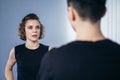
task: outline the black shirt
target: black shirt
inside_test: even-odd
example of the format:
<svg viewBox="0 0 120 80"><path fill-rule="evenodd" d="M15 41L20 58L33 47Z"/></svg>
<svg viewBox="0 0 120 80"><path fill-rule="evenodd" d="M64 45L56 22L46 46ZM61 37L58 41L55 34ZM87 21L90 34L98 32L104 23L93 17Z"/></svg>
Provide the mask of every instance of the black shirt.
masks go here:
<svg viewBox="0 0 120 80"><path fill-rule="evenodd" d="M23 45L19 45L15 47L15 56L17 63L17 74L18 72L17 76L18 74L17 80L35 80L36 78L36 76L40 67L41 59L43 56L48 50L48 46L46 46L42 44L40 44L40 45L37 49L33 50L29 49L25 47L25 44L21 44Z"/></svg>
<svg viewBox="0 0 120 80"><path fill-rule="evenodd" d="M41 70L39 72L38 80L120 80L120 45L116 44L117 43L110 41L112 40L105 39L107 40L95 41L97 42L81 41L75 41L61 47L60 48L51 50L51 51L44 56L42 62L41 66Z"/></svg>

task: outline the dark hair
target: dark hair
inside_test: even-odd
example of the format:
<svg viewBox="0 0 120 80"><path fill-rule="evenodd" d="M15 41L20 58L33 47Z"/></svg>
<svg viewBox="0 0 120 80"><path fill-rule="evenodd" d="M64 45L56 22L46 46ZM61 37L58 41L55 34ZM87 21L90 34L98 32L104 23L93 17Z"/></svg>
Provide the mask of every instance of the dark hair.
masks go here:
<svg viewBox="0 0 120 80"><path fill-rule="evenodd" d="M104 13L106 9L105 4L106 4L106 0L67 0L68 6L73 6L73 7L78 13L80 17L84 20L88 19L93 22L95 22L99 20L100 20Z"/></svg>
<svg viewBox="0 0 120 80"><path fill-rule="evenodd" d="M29 14L28 14L23 18L21 23L20 23L18 31L19 33L20 39L25 40L26 40L25 31L25 27L26 21L31 20L37 20L40 24L40 35L39 39L43 38L44 34L44 27L41 23L38 16L36 14L32 13L31 13Z"/></svg>

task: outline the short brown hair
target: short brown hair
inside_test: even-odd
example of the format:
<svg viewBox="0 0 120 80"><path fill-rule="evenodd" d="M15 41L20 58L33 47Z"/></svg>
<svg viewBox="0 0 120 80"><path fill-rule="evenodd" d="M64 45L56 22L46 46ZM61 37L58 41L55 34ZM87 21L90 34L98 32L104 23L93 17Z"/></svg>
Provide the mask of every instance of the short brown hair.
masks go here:
<svg viewBox="0 0 120 80"><path fill-rule="evenodd" d="M41 23L38 16L36 14L32 13L31 13L29 14L28 14L23 18L21 23L19 25L19 29L18 30L20 38L21 39L25 41L26 40L25 31L25 25L28 20L37 20L40 24L40 35L39 39L43 38L44 36L44 27Z"/></svg>
<svg viewBox="0 0 120 80"><path fill-rule="evenodd" d="M105 12L106 10L106 5L105 7L106 3L107 0L67 0L68 7L71 6L77 11L79 16L84 20L88 19L93 22L96 22L101 19L101 18Z"/></svg>

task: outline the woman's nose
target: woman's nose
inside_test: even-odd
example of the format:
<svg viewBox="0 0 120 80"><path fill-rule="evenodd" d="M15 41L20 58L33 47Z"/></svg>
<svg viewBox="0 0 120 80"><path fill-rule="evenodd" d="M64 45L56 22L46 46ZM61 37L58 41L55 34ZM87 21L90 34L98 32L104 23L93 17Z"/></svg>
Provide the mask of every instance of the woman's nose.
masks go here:
<svg viewBox="0 0 120 80"><path fill-rule="evenodd" d="M35 28L34 27L33 32L37 32L37 29Z"/></svg>

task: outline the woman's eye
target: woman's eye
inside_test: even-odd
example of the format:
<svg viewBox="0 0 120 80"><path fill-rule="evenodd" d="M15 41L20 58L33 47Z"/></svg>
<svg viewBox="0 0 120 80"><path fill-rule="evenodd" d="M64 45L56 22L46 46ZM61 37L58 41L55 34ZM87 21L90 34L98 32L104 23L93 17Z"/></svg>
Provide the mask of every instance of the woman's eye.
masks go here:
<svg viewBox="0 0 120 80"><path fill-rule="evenodd" d="M28 29L32 29L33 27L32 26L28 26Z"/></svg>
<svg viewBox="0 0 120 80"><path fill-rule="evenodd" d="M36 26L37 29L40 29L40 26Z"/></svg>

